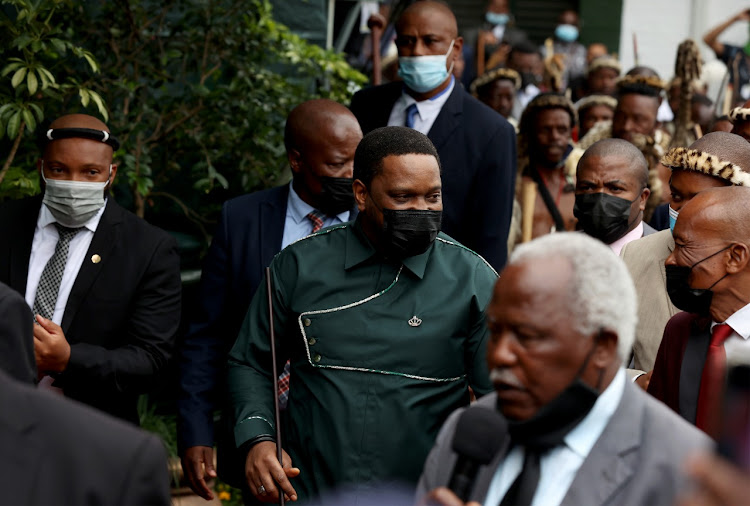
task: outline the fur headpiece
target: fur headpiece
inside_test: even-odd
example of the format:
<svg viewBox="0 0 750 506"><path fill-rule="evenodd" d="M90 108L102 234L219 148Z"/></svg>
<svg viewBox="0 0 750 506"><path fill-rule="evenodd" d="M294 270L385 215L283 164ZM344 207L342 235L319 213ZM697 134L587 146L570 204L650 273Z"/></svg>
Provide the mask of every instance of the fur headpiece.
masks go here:
<svg viewBox="0 0 750 506"><path fill-rule="evenodd" d="M618 74L618 76L621 71L621 65L619 61L615 58L610 56L600 56L602 57L595 58L589 65L586 71L586 77L592 72L601 68L608 68L616 70Z"/></svg>
<svg viewBox="0 0 750 506"><path fill-rule="evenodd" d="M470 86L470 93L476 97L478 89L490 83L500 79L505 79L512 82L516 91L521 88L522 81L520 75L515 70L507 68L496 68L486 72L481 76L480 76L473 81Z"/></svg>
<svg viewBox="0 0 750 506"><path fill-rule="evenodd" d="M590 95L579 100L574 106L576 110L579 114L589 108L594 106L603 105L613 110L616 108L617 100L613 97L606 95Z"/></svg>
<svg viewBox="0 0 750 506"><path fill-rule="evenodd" d="M750 120L750 108L736 107L730 111L729 116L729 120L734 124L737 122L741 122Z"/></svg>
<svg viewBox="0 0 750 506"><path fill-rule="evenodd" d="M734 185L739 186L746 186L750 187L750 173L746 172L743 168L730 161L721 159L717 156L713 155L709 153L683 147L677 147L669 150L666 155L662 157L661 163L673 169L691 170L728 181Z"/></svg>
<svg viewBox="0 0 750 506"><path fill-rule="evenodd" d="M653 89L655 94L657 95L666 89L666 84L658 77L654 76L632 75L626 75L619 79L617 83L618 92L624 89L631 89L635 90L639 88L648 88Z"/></svg>

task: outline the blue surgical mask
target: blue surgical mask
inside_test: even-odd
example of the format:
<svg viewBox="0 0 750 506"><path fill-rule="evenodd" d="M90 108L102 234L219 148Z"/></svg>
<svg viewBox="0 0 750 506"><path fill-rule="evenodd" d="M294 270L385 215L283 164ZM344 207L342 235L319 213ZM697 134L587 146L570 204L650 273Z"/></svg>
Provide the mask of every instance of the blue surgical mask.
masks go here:
<svg viewBox="0 0 750 506"><path fill-rule="evenodd" d="M453 40L446 54L442 55L432 55L405 57L399 57L399 68L398 73L402 78L406 86L412 90L421 93L425 93L436 88L447 79L453 67L453 62L449 70L446 68L448 56L451 54L455 41Z"/></svg>
<svg viewBox="0 0 750 506"><path fill-rule="evenodd" d="M679 212L671 208L671 206L668 206L669 216L669 226L670 230L673 234L674 228Z"/></svg>
<svg viewBox="0 0 750 506"><path fill-rule="evenodd" d="M509 14L504 13L487 12L485 16L486 21L493 26L498 25L506 25L509 20Z"/></svg>
<svg viewBox="0 0 750 506"><path fill-rule="evenodd" d="M571 42L576 41L579 35L579 31L577 27L573 25L569 24L561 24L556 27L555 32L555 36L560 40L566 42Z"/></svg>

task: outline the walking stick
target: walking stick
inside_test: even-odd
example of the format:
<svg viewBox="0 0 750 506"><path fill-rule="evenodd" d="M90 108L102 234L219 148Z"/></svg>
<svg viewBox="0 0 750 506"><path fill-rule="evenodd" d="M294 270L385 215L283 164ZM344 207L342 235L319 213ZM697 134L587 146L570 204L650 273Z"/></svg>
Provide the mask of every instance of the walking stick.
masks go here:
<svg viewBox="0 0 750 506"><path fill-rule="evenodd" d="M270 336L270 343L272 363L272 368L274 408L274 413L276 432L276 439L277 457L279 462L283 468L282 453L282 447L280 417L279 395L278 388L278 378L279 376L277 368L275 340L273 311L272 290L271 275L270 268L266 266L265 271L269 312ZM284 493L279 484L277 484L279 495L279 504L282 506L285 504Z"/></svg>

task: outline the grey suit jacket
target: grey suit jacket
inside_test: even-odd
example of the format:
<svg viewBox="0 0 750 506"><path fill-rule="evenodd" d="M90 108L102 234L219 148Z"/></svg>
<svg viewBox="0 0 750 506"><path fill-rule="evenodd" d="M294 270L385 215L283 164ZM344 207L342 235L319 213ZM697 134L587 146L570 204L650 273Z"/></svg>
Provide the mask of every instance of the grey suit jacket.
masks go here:
<svg viewBox="0 0 750 506"><path fill-rule="evenodd" d="M652 370L667 321L679 311L672 303L666 291L665 261L674 248L674 241L670 230L664 230L627 244L621 251L621 257L624 261L634 282L638 299L638 321L634 346L634 368L646 372Z"/></svg>
<svg viewBox="0 0 750 506"><path fill-rule="evenodd" d="M679 493L685 490L686 479L681 470L685 458L696 451L709 449L712 443L710 439L675 413L630 382L626 382L623 396L617 409L577 473L561 504L565 506L628 505L671 505ZM436 443L428 456L418 487L418 499L437 487L447 486L457 457L450 448L457 421L463 410L479 407L494 409L496 404L496 394L492 393L483 397L471 407L458 410L450 416L439 433ZM507 441L490 464L480 468L469 499L483 503L495 472L508 450Z"/></svg>

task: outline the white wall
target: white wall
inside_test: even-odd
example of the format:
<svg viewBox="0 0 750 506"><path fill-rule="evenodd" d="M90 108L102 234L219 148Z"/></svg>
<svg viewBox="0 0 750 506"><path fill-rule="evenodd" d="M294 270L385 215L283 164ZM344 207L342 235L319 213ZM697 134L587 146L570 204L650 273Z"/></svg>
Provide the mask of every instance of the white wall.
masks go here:
<svg viewBox="0 0 750 506"><path fill-rule="evenodd" d="M705 63L716 59L712 50L702 42L703 35L710 29L728 19L743 9L750 8L750 1L732 0L624 0L621 29L620 54L624 72L635 65L633 49L633 33L637 35L639 64L653 67L665 81L674 77L674 63L678 45L688 37L695 39L701 48ZM741 46L748 41L748 22L738 22L720 36L719 41ZM714 90L718 85L712 82L708 91L711 96L715 95ZM707 68L716 67L716 63Z"/></svg>

